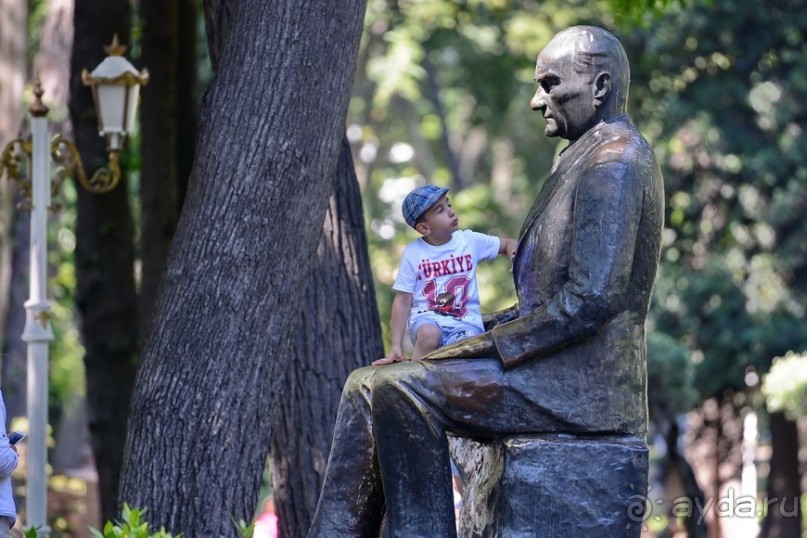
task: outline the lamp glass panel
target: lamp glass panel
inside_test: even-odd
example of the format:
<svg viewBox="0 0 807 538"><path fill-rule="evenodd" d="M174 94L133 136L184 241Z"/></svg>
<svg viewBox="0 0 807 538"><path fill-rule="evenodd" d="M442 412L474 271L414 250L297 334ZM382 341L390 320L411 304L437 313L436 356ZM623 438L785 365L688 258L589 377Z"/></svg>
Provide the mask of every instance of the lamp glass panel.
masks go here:
<svg viewBox="0 0 807 538"><path fill-rule="evenodd" d="M135 121L137 108L139 101L139 84L134 84L127 87L128 94L127 107L127 111L126 132L128 133L132 132L135 126Z"/></svg>
<svg viewBox="0 0 807 538"><path fill-rule="evenodd" d="M98 101L98 109L101 116L100 121L100 130L102 134L107 133L122 132L124 129L124 119L126 100L126 93L127 87L119 84L99 84L97 89Z"/></svg>

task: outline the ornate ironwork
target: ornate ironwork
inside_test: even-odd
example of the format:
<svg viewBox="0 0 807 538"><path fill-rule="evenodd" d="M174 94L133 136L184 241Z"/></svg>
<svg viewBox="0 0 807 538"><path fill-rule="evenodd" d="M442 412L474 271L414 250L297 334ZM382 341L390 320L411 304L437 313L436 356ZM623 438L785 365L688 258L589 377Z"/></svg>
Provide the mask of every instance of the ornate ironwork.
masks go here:
<svg viewBox="0 0 807 538"><path fill-rule="evenodd" d="M62 135L55 135L51 143L51 156L57 167L57 171L51 187L55 199L55 193L59 192L62 182L68 177L75 175L84 189L92 193L99 194L111 191L120 181L121 173L118 152L109 152L109 159L108 166L100 168L88 179L77 149L73 143Z"/></svg>
<svg viewBox="0 0 807 538"><path fill-rule="evenodd" d="M0 155L0 176L5 172L10 180L16 182L19 186L22 199L17 205L19 209L29 211L32 206L32 183L30 179L25 176L24 170L26 163L30 163L32 151L32 141L30 137L26 138L18 137L11 141L3 150L2 155Z"/></svg>

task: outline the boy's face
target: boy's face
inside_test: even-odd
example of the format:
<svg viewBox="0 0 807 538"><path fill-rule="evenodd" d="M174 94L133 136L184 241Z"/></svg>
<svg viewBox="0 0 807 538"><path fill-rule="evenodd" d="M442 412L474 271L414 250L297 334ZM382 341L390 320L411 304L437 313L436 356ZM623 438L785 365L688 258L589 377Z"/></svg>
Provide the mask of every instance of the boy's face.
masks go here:
<svg viewBox="0 0 807 538"><path fill-rule="evenodd" d="M453 233L458 229L458 218L452 207L450 200L444 195L422 216L421 221L416 225L416 230L426 238L438 241L443 241L449 239Z"/></svg>

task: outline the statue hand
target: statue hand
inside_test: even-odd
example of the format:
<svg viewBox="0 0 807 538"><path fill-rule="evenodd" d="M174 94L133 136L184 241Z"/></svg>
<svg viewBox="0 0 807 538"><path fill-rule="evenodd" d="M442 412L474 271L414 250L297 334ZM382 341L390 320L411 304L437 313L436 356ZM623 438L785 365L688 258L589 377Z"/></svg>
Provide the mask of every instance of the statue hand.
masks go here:
<svg viewBox="0 0 807 538"><path fill-rule="evenodd" d="M423 357L423 360L460 359L472 358L493 357L497 357L497 350L488 332L481 335L469 338L453 344L442 347L434 351Z"/></svg>

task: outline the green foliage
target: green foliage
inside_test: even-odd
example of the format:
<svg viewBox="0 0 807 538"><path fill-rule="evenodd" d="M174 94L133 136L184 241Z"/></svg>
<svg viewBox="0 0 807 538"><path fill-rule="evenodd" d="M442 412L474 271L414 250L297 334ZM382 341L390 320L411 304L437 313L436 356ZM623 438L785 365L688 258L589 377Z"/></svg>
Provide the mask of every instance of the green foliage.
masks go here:
<svg viewBox="0 0 807 538"><path fill-rule="evenodd" d="M649 406L652 419L654 409L665 409L672 417L689 411L698 401L697 394L693 386L694 370L690 357L690 351L683 345L665 333L658 331L648 333L647 344L648 395L650 402Z"/></svg>
<svg viewBox="0 0 807 538"><path fill-rule="evenodd" d="M54 338L50 356L49 415L54 425L58 424L64 409L75 403L76 399L84 395L84 352L75 318L74 301L76 283L75 257L76 239L75 231L77 195L73 181L64 182L58 197L61 207L59 211L50 213L48 261L50 266L49 273L48 290L52 300L52 322Z"/></svg>
<svg viewBox="0 0 807 538"><path fill-rule="evenodd" d="M637 23L643 26L649 26L651 22L666 10L670 9L673 5L683 7L687 2L683 0L606 0L603 2L614 14L618 24L627 26L631 24Z"/></svg>
<svg viewBox="0 0 807 538"><path fill-rule="evenodd" d="M807 353L798 354L790 351L785 356L774 359L773 364L769 372L764 378L762 390L766 400L767 407L770 412L783 412L789 419L794 421L803 416L807 415Z"/></svg>
<svg viewBox="0 0 807 538"><path fill-rule="evenodd" d="M237 533L241 538L252 538L254 534L255 527L254 523L246 521L242 519L237 520L233 519L232 523L233 523Z"/></svg>
<svg viewBox="0 0 807 538"><path fill-rule="evenodd" d="M652 312L656 330L663 331L688 348L695 367L694 381L702 398L720 395L726 389L744 390L747 370L767 371L773 357L807 346L807 335L803 332L807 285L805 237L807 225L801 216L807 208L807 169L804 165L805 147L799 136L807 126L804 115L796 111L807 96L804 32L807 22L805 0L744 4L731 0L689 3L685 10L674 6L645 32L636 30L626 42L633 67L632 112L641 130L651 138L664 172L668 205L661 270L657 283Z"/></svg>
<svg viewBox="0 0 807 538"><path fill-rule="evenodd" d="M162 528L158 531L152 531L149 524L144 517L146 509L130 508L128 504L124 504L121 521L117 522L107 521L102 532L96 529L91 529L93 538L182 538L181 534L171 534ZM233 519L232 523L236 530L238 536L242 538L252 538L254 531L254 523ZM36 537L35 530L32 537Z"/></svg>
<svg viewBox="0 0 807 538"><path fill-rule="evenodd" d="M162 529L158 531L151 531L148 523L143 517L146 511L135 508L131 510L128 504L124 504L121 521L114 523L110 521L106 523L102 533L96 529L91 529L93 538L181 538L181 535L173 535Z"/></svg>

